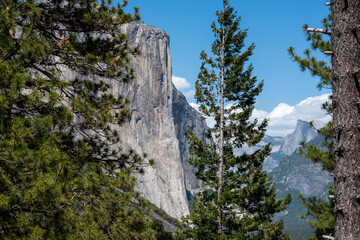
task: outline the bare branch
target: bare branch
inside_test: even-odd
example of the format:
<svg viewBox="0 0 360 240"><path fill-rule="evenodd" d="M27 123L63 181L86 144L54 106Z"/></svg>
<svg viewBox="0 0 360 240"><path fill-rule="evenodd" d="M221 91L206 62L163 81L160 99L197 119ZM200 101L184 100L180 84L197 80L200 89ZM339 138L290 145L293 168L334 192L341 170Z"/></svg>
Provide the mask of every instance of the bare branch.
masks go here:
<svg viewBox="0 0 360 240"><path fill-rule="evenodd" d="M330 30L315 28L307 28L307 30L305 31L310 32L316 32L326 34L331 35L331 31Z"/></svg>

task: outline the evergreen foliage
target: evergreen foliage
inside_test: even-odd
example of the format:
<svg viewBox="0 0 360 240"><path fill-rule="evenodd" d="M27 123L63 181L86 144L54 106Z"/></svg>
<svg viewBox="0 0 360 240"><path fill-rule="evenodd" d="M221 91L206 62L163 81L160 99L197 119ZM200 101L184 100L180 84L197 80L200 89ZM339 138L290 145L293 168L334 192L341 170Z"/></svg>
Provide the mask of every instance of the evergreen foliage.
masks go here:
<svg viewBox="0 0 360 240"><path fill-rule="evenodd" d="M113 123L119 124L128 118L129 114L125 107L126 99L108 94L110 76L113 81L129 81L134 75L129 66L129 55L138 52L128 47L126 36L120 32L119 25L139 19L137 10L133 16L124 12L127 1L112 8L111 1L81 0L66 1L58 0L34 1L1 0L0 5L0 183L0 239L155 239L154 231L150 229L150 219L143 214L146 209L145 203L134 190L135 180L131 175L133 170L139 170L144 157L132 152L125 154L117 146L118 134L109 127ZM69 69L80 74L74 80L63 73Z"/></svg>
<svg viewBox="0 0 360 240"><path fill-rule="evenodd" d="M314 228L314 234L308 239L313 240L320 239L324 239L324 235L330 236L334 236L334 229L335 221L334 210L334 206L335 202L333 197L329 197L334 195L334 188L332 184L328 191L328 196L327 202L320 198L312 197L304 198L300 193L299 197L306 209L305 213L300 216L301 219L306 219L307 224Z"/></svg>
<svg viewBox="0 0 360 240"><path fill-rule="evenodd" d="M263 82L257 83L257 78L252 75L253 65L246 64L254 49L254 43L243 50L245 45L244 41L247 35L247 30L240 30L240 20L233 8L229 6L228 0L223 0L224 10L217 12L218 22L212 24L215 40L212 46L212 54L201 53L202 64L196 85L195 99L201 104L200 110L206 117L213 117L216 121L215 126L209 129L205 136L210 141L204 142L191 132L187 132L187 139L191 144L190 149L192 156L190 162L197 170L196 175L201 181L201 189L195 197L192 214L185 220L193 227L184 231L182 236L194 239L287 239L286 235L282 232L283 224L282 220L275 222L271 221L275 214L285 209L290 200L290 196L276 201L275 188L266 172L262 170L263 161L270 153L270 146L268 145L252 153L245 153L240 156L234 155L234 148L241 148L245 144L253 146L259 143L264 136L266 130L267 122L250 121L256 98L262 90ZM225 102L228 107L224 108ZM219 232L219 221L221 225Z"/></svg>
<svg viewBox="0 0 360 240"><path fill-rule="evenodd" d="M172 233L166 231L164 228L162 221L160 220L154 219L156 220L153 220L151 227L153 229L156 231L156 235L155 235L157 240L170 240L174 239Z"/></svg>
<svg viewBox="0 0 360 240"><path fill-rule="evenodd" d="M328 36L324 36L322 33L307 31L309 27L307 24L303 26L307 41L311 41L310 42L311 49L307 49L303 52L305 56L304 58L300 56L295 53L295 48L291 47L287 50L291 56L292 60L298 63L302 71L309 70L312 76L316 76L320 78L320 81L317 86L320 89L324 88L331 89L332 76L331 71L331 65L327 58L323 58L319 59L315 54L314 56L315 51L319 51L326 56L326 52L331 52L331 44L330 40ZM322 25L324 30L331 31L331 22L330 15L322 20Z"/></svg>
<svg viewBox="0 0 360 240"><path fill-rule="evenodd" d="M319 89L325 88L330 90L332 86L332 69L330 61L325 57L320 58L312 55L312 52L320 51L321 53L326 55L326 52L331 52L331 42L329 38L320 33L305 31L308 29L308 25L304 25L304 28L307 38L311 45L311 50L307 48L304 52L305 57L303 58L296 54L294 48L290 47L288 51L293 61L297 62L302 71L309 70L312 76L316 76L320 78L318 86ZM308 216L313 217L306 222L315 229L314 234L310 239L323 239L323 235L329 235L334 236L335 217L334 216L334 189L332 184L328 191L328 197L327 201L315 197L305 198L300 194L299 197L302 201L307 211L300 217L303 219L309 219ZM323 169L333 175L334 167L332 132L332 122L330 121L321 129L317 129L317 133L325 137L321 147L311 144L301 143L300 153L304 154L307 158L316 163L320 163ZM330 15L322 21L323 29L327 30L331 30L331 20ZM328 103L323 104L323 109L327 111L328 114L332 115L332 109L331 96Z"/></svg>

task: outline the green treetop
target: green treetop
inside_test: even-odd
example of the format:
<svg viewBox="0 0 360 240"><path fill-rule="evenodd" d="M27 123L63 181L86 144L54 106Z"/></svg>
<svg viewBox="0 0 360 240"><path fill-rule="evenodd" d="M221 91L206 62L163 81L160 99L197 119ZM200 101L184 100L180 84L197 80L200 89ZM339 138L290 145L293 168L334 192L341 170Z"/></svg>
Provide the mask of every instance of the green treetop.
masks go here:
<svg viewBox="0 0 360 240"><path fill-rule="evenodd" d="M215 40L212 46L212 54L201 53L202 64L196 85L195 99L201 104L200 110L205 116L215 118L216 124L205 133L209 141L203 142L191 132L186 133L188 140L191 144L190 150L193 157L190 162L197 170L196 176L201 180L201 189L195 198L194 210L186 220L193 227L184 233L188 237L195 239L284 239L288 237L282 232L283 225L282 221L273 222L274 214L284 210L291 197L276 201L275 188L266 172L262 170L263 161L270 153L270 146L267 145L251 153L236 154L236 150L246 145L254 146L260 142L266 131L267 121L260 122L250 120L256 99L263 87L263 82L257 83L257 78L252 75L253 65L246 64L254 49L254 43L244 49L245 45L244 41L247 35L247 30L240 30L240 20L233 8L229 6L228 0L223 0L223 11L217 11L218 22L212 24Z"/></svg>
<svg viewBox="0 0 360 240"><path fill-rule="evenodd" d="M37 1L33 0L18 1L4 0L0 2L0 239L154 239L154 233L149 227L149 219L143 215L144 203L134 190L135 180L131 175L132 170L139 167L143 157L132 152L124 155L117 146L118 138L117 133L109 128L111 123L121 124L129 115L124 107L127 102L124 98L112 96L108 93L110 77L116 81L129 81L133 76L133 72L129 67L129 54L135 54L135 50L129 49L126 36L120 32L119 25L138 19L137 10L133 16L124 12L125 3L111 8L111 1L81 0L66 1L58 0ZM79 74L77 78L68 78L65 72L73 71Z"/></svg>

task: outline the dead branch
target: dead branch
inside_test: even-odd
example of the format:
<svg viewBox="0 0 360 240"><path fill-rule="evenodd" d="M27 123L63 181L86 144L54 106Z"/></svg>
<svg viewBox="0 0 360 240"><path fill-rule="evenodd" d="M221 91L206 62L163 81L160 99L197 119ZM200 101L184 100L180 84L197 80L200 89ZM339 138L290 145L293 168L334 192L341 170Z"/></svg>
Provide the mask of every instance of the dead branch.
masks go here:
<svg viewBox="0 0 360 240"><path fill-rule="evenodd" d="M330 30L315 28L307 28L307 30L305 31L310 32L316 32L326 34L331 35L331 31Z"/></svg>

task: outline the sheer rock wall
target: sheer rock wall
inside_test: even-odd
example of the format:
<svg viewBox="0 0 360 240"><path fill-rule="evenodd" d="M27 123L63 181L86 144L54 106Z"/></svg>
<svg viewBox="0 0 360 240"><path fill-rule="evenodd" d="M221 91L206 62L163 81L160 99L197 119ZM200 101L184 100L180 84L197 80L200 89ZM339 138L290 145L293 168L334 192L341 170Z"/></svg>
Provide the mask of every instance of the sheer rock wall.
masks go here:
<svg viewBox="0 0 360 240"><path fill-rule="evenodd" d="M120 94L126 97L131 101L128 107L131 111L131 119L121 127L117 127L120 133L121 139L121 145L126 149L133 149L139 153L148 153L149 157L154 159L156 163L154 167L145 167L145 173L136 175L138 182L137 187L143 196L160 208L164 210L170 215L179 219L184 215L189 213L184 183L184 175L180 158L179 143L176 135L172 109L173 91L171 57L169 47L169 37L166 32L144 24L135 22L122 26L122 29L128 36L131 47L140 49L141 55L132 57L131 64L135 72L135 79L129 83L125 84L115 84L112 87L113 94Z"/></svg>
<svg viewBox="0 0 360 240"><path fill-rule="evenodd" d="M110 84L110 91L115 96L122 95L131 101L127 106L131 113L131 118L123 125L112 125L112 129L118 130L121 140L119 145L125 152L131 149L140 154L147 153L149 158L155 159L156 165L144 168L144 174L136 174L137 188L146 199L165 211L171 216L179 219L183 216L189 214L189 208L186 193L185 181L190 188L195 188L196 180L194 176L194 171L188 163L189 153L184 133L189 127L199 133L207 128L205 121L201 120L200 116L187 102L185 98L172 84L172 69L169 45L169 37L166 32L142 23L134 22L121 26L121 30L128 35L130 47L139 49L142 54L131 57L131 65L135 72L135 79L127 83L120 82L115 79L102 79L98 76L84 76L68 68L60 66L64 79L90 78L96 81L104 80Z"/></svg>

